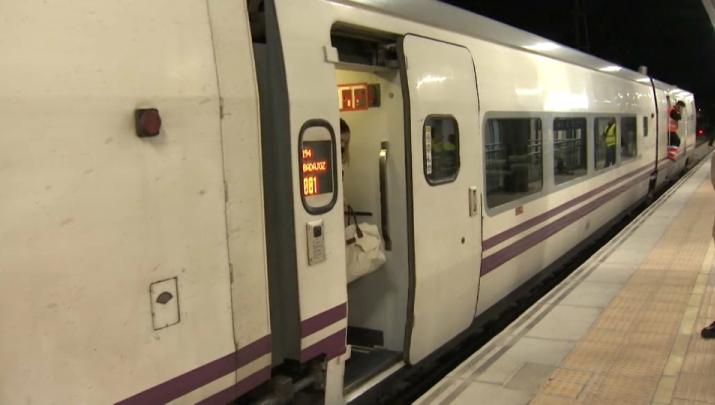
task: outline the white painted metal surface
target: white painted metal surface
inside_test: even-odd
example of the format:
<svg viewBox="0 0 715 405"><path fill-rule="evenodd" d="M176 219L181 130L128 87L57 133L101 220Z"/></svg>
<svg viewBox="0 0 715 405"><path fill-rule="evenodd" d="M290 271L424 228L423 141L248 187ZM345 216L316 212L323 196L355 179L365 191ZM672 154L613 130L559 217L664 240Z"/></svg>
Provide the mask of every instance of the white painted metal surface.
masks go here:
<svg viewBox="0 0 715 405"><path fill-rule="evenodd" d="M180 320L178 297L177 278L174 277L169 279L156 282L150 285L150 298L153 326L154 330L162 329L178 323Z"/></svg>
<svg viewBox="0 0 715 405"><path fill-rule="evenodd" d="M260 199L260 167L257 159L257 102L250 58L246 15L242 8L225 8L239 38L213 38L206 2L168 1L104 3L82 0L48 2L30 1L2 4L4 21L0 28L0 48L4 57L0 72L0 185L0 287L0 360L0 403L110 403L119 401L236 351L236 346L268 332ZM150 283L175 278L174 301L181 310L179 322L156 331L151 318ZM225 41L239 57L233 57L235 92L226 92L224 113L232 114L234 123L222 123L214 48ZM157 107L164 122L159 137L139 139L134 132L134 108ZM178 402L193 403L236 383L236 372L230 372L210 385L185 394ZM234 323L228 247L246 242L249 252L234 251L237 317ZM224 167L224 147L248 147L237 152L236 166ZM235 191L226 210L224 178ZM251 220L241 221L244 208Z"/></svg>
<svg viewBox="0 0 715 405"><path fill-rule="evenodd" d="M208 5L221 106L221 132L226 200L226 234L228 245L228 257L232 277L231 290L231 306L233 313L233 327L236 350L240 350L271 334L269 313L264 222L259 109L255 67L252 54L249 21L245 5L239 2L220 0L209 0ZM236 380L240 380L256 370L264 369L272 363L269 349L266 354L246 366L246 370L238 370Z"/></svg>
<svg viewBox="0 0 715 405"><path fill-rule="evenodd" d="M404 38L403 46L407 64L412 152L412 173L414 222L414 301L409 360L414 364L469 326L472 321L478 293L480 248L480 217L469 215L469 189L479 183L481 169L478 164L479 136L477 90L476 79L471 55L467 49L429 39L409 35ZM428 184L425 173L425 145L432 137L426 130L426 119L430 116L451 116L458 122L460 165L456 180L442 184Z"/></svg>
<svg viewBox="0 0 715 405"><path fill-rule="evenodd" d="M655 160L655 123L652 91L648 84L625 80L605 73L563 63L551 59L480 41L469 42L480 80L480 98L482 122L491 117L510 117L520 113L542 118L545 182L539 195L509 204L504 208L493 210L486 209L483 240L486 240L552 210L593 190L606 185L631 172L647 165ZM591 166L593 161L594 117L612 115L618 117L625 115L636 117L638 128L638 156L611 169L595 172L590 168L587 176L558 186L549 181L553 172L553 119L559 117L582 117L587 119L588 156ZM573 246L646 194L648 185L646 181L578 221L484 276L481 283L478 313L482 312L569 250ZM599 197L595 195L523 232L519 232L495 245L485 249L482 257L487 257L562 218ZM648 119L650 136L643 137L643 116ZM522 207L523 213L516 215L516 207ZM600 195L616 188L615 185Z"/></svg>
<svg viewBox="0 0 715 405"><path fill-rule="evenodd" d="M298 135L303 124L312 119L323 119L333 126L335 133L339 135L337 102L334 66L325 61L322 46L329 43L331 16L325 12L316 14L318 3L308 6L304 3L294 2L278 2L276 6L286 67L286 75L290 104L291 150L298 151ZM346 286L344 242L343 200L340 191L336 203L329 212L318 215L309 214L303 206L299 192L293 194L296 240L300 319L303 320L346 302ZM305 224L318 218L323 219L324 225L326 261L311 266L308 263ZM298 173L299 158L296 152L293 156L293 184L300 184ZM343 169L339 165L337 174Z"/></svg>

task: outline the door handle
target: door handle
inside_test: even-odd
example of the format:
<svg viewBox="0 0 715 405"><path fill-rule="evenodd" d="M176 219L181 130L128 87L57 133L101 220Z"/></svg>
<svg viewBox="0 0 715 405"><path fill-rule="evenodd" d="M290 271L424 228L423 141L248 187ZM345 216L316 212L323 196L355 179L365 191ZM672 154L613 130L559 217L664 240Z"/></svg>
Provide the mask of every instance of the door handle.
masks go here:
<svg viewBox="0 0 715 405"><path fill-rule="evenodd" d="M380 192L381 222L381 227L385 249L390 252L391 249L391 239L389 233L388 203L387 188L387 164L389 153L389 142L385 141L381 141L381 148L379 154L379 170Z"/></svg>
<svg viewBox="0 0 715 405"><path fill-rule="evenodd" d="M477 215L478 211L478 202L477 187L475 186L471 186L468 193L469 195L469 216L472 217Z"/></svg>

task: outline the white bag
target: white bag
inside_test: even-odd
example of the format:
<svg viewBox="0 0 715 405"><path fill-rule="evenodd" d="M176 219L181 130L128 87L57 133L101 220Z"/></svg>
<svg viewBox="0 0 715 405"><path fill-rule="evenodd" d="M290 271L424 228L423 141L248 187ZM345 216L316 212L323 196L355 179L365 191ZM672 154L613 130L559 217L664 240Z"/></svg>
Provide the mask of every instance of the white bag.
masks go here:
<svg viewBox="0 0 715 405"><path fill-rule="evenodd" d="M386 259L383 242L380 236L379 231L377 226L369 223L362 223L358 224L353 214L353 224L349 224L345 229L346 247L346 259L347 279L348 283L353 281L380 268L385 263Z"/></svg>

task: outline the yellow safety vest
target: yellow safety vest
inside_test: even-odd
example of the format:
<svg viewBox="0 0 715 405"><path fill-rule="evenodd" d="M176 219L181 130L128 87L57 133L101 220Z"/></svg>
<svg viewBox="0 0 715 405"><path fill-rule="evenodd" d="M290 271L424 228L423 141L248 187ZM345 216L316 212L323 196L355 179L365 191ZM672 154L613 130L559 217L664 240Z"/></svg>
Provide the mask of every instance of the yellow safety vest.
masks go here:
<svg viewBox="0 0 715 405"><path fill-rule="evenodd" d="M616 140L616 127L615 123L611 123L607 128L605 132L605 142L607 147L616 146L617 141Z"/></svg>
<svg viewBox="0 0 715 405"><path fill-rule="evenodd" d="M436 153L447 152L451 152L456 151L457 147L454 143L437 141L438 142L432 142L432 152Z"/></svg>

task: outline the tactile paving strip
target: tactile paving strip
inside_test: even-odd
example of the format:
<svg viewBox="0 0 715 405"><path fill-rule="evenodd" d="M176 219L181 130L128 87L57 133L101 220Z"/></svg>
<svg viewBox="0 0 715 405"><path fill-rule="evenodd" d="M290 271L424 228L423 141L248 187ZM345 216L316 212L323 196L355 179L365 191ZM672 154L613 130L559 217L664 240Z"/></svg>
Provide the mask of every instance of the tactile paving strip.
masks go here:
<svg viewBox="0 0 715 405"><path fill-rule="evenodd" d="M649 404L653 403L694 404L715 404L715 342L699 338L699 331L708 319L715 319L715 289L707 275L712 261L711 232L714 196L709 182L704 182L627 283L541 388L530 404L552 404L573 403L596 404Z"/></svg>
<svg viewBox="0 0 715 405"><path fill-rule="evenodd" d="M693 400L708 403L715 403L715 376L711 375L701 375L682 373L678 381L675 391L675 396L676 398Z"/></svg>
<svg viewBox="0 0 715 405"><path fill-rule="evenodd" d="M573 402L583 390L593 374L585 371L565 369L558 369L553 373L549 379L544 385L542 391L544 398L541 398L541 403L547 403L555 397L568 398Z"/></svg>
<svg viewBox="0 0 715 405"><path fill-rule="evenodd" d="M562 362L560 367L565 368L598 373L604 373L612 366L617 354L611 345L603 343L587 342L582 341L578 343L576 347L570 352Z"/></svg>
<svg viewBox="0 0 715 405"><path fill-rule="evenodd" d="M609 374L604 376L600 376L595 384L587 387L583 394L583 402L587 404L597 403L622 404L650 404L652 395L655 387L652 379L632 378L617 374Z"/></svg>

